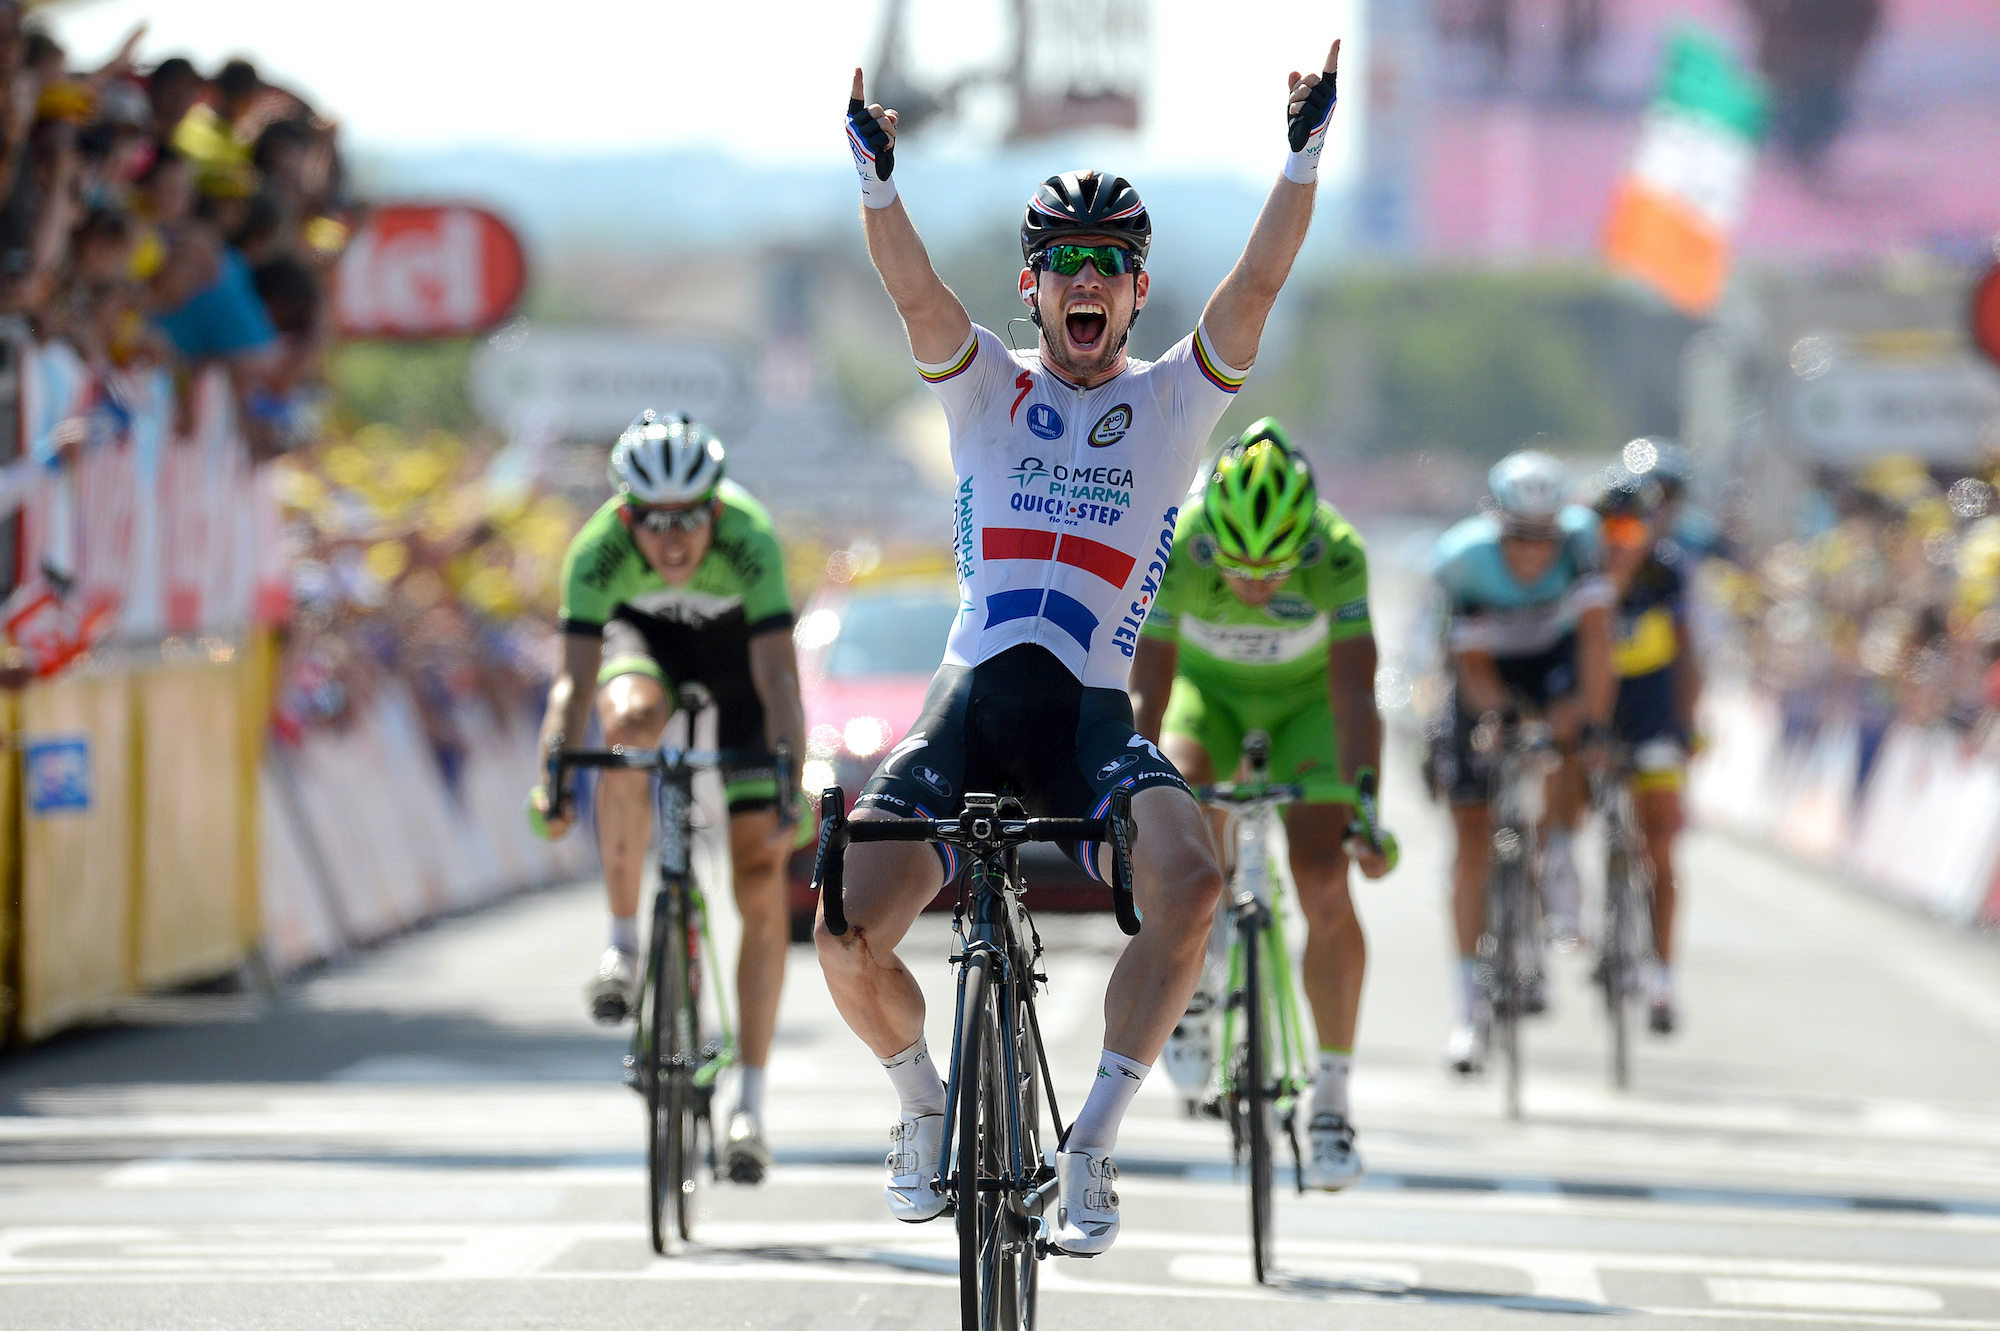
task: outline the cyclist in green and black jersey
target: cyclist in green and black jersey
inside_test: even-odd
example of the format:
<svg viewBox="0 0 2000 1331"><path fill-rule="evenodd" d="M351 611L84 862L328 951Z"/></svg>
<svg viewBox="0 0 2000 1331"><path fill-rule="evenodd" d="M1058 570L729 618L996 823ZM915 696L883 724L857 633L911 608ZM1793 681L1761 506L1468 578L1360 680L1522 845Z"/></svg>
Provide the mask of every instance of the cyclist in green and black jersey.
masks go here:
<svg viewBox="0 0 2000 1331"><path fill-rule="evenodd" d="M612 450L608 474L617 493L587 521L567 552L562 571L563 664L552 686L542 731L543 756L553 735L582 739L593 702L607 745L656 746L684 685L703 685L719 709L719 748L773 752L781 741L803 754L803 714L782 556L769 515L745 490L725 479L722 443L684 416L646 412L631 424ZM779 818L779 799L794 800L796 790L778 791L775 771L767 767L724 769L735 895L743 926L736 987L740 1013L739 1094L724 1147L726 1168L737 1181L756 1182L770 1163L760 1121L764 1070L775 1023L789 938L785 864L797 834ZM638 904L652 816L647 773L606 771L598 782L596 818L611 918L610 943L586 995L597 1021L615 1024L638 1011ZM568 829L572 815L549 816L550 794L537 787L530 799L556 837Z"/></svg>
<svg viewBox="0 0 2000 1331"><path fill-rule="evenodd" d="M1379 768L1382 730L1373 692L1377 655L1368 606L1366 557L1360 536L1332 505L1318 498L1308 462L1291 448L1278 422L1267 417L1220 454L1199 497L1181 516L1163 580L1141 633L1131 673L1137 726L1191 782L1201 784L1236 775L1244 733L1259 728L1271 737L1271 780L1303 785L1306 798L1286 813L1290 865L1308 927L1302 978L1321 1046L1310 1116L1309 1186L1337 1190L1358 1181L1364 1171L1349 1118L1347 1084L1365 964L1365 940L1348 891L1348 833L1359 775ZM1183 1093L1199 1096L1212 1067L1214 1036L1207 1010L1217 997L1203 988L1169 1041L1165 1059ZM1357 840L1353 854L1365 874L1379 878L1394 865L1394 838L1384 833L1382 854Z"/></svg>

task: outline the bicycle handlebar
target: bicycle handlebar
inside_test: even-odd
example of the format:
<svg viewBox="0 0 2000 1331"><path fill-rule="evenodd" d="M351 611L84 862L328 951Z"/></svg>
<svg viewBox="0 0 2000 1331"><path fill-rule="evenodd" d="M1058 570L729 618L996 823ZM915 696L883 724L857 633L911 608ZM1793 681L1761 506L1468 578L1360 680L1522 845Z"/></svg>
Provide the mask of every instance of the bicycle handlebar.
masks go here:
<svg viewBox="0 0 2000 1331"><path fill-rule="evenodd" d="M1114 853L1112 890L1114 913L1123 933L1137 935L1143 922L1133 897L1130 850L1133 833L1129 811L1130 792L1114 791L1111 811L1103 818L1005 818L971 806L957 819L904 818L856 822L846 816L844 791L831 786L822 793L820 834L812 885L821 892L828 930L839 937L849 932L844 909L844 857L847 846L857 842L922 842L955 845L983 856L1029 842L1110 842Z"/></svg>
<svg viewBox="0 0 2000 1331"><path fill-rule="evenodd" d="M781 741L775 752L746 748L688 749L615 745L601 750L566 750L562 734L550 738L545 769L549 816L557 816L569 806L569 793L561 780L566 769L658 770L663 769L771 765L777 789L781 795L792 785L790 745ZM780 822L788 825L797 820L795 801L779 798Z"/></svg>
<svg viewBox="0 0 2000 1331"><path fill-rule="evenodd" d="M1274 803L1287 803L1303 801L1305 788L1299 784L1240 783L1215 783L1191 787L1195 796L1202 803L1245 805L1266 801Z"/></svg>

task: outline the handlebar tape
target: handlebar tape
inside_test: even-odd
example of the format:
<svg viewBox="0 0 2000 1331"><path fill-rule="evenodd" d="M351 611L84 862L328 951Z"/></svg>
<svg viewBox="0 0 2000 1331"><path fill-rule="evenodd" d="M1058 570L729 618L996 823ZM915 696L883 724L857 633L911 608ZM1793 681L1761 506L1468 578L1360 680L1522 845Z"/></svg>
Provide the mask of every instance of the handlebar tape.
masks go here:
<svg viewBox="0 0 2000 1331"><path fill-rule="evenodd" d="M844 855L851 829L845 814L844 791L836 786L824 789L821 799L821 828L815 863L814 885L821 892L823 913L829 932L838 937L844 937L849 930L844 910Z"/></svg>

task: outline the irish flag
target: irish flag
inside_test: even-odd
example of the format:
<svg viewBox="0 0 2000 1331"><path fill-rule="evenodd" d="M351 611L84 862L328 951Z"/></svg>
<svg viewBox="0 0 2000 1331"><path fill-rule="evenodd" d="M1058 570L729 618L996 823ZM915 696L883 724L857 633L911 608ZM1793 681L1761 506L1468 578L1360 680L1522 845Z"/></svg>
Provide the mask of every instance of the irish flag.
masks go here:
<svg viewBox="0 0 2000 1331"><path fill-rule="evenodd" d="M1610 266L1649 284L1680 309L1699 317L1711 312L1721 296L1728 269L1730 239L1745 207L1764 121L1765 101L1761 83L1716 40L1690 29L1672 38L1663 88L1646 115L1631 167L1617 191L1604 242Z"/></svg>

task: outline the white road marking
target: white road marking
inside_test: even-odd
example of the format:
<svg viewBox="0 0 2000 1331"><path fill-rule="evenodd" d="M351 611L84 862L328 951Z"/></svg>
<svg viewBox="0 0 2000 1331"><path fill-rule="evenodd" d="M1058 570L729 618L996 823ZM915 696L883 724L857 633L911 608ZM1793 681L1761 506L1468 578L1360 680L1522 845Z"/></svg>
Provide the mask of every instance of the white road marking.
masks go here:
<svg viewBox="0 0 2000 1331"><path fill-rule="evenodd" d="M1935 1291L1915 1286L1847 1281L1805 1281L1708 1277L1705 1282L1711 1298L1718 1304L1745 1306L1881 1312L1928 1312L1943 1309L1943 1299Z"/></svg>

